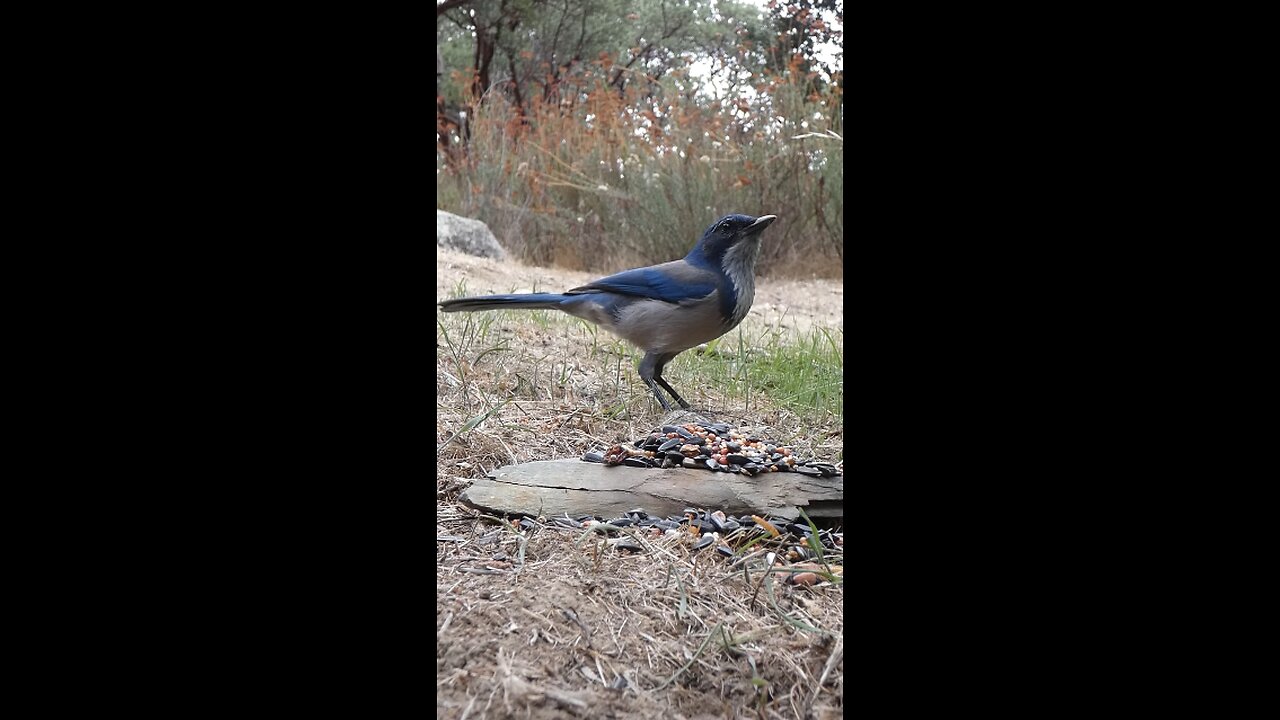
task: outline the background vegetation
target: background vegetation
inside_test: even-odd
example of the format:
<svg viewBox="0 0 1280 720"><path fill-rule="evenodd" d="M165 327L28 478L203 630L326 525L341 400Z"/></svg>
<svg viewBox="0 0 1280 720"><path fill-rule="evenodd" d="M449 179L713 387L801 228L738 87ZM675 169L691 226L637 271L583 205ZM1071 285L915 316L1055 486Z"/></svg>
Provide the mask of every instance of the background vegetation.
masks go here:
<svg viewBox="0 0 1280 720"><path fill-rule="evenodd" d="M760 275L780 277L843 277L843 143L842 2L823 0L771 1L765 9L731 0L448 0L437 3L437 208L485 221L508 250L526 262L604 272L681 257L705 227L728 212L779 215L763 245Z"/></svg>

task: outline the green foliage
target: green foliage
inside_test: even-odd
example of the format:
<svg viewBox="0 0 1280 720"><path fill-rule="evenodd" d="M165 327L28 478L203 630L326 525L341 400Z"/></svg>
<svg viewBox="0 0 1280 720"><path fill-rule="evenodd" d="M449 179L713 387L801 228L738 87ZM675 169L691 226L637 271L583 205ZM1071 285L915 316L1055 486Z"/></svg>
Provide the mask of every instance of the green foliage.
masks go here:
<svg viewBox="0 0 1280 720"><path fill-rule="evenodd" d="M467 91L476 99L495 86L521 106L538 97L545 101L570 97L583 89L576 82L576 72L586 63L602 63L609 71L609 84L620 89L635 81L648 85L667 73L687 65L694 57L703 57L726 51L741 33L760 37L767 27L759 9L732 2L721 2L718 8L705 0L500 0L496 2L475 2L445 13L437 31L447 70L471 70L463 89L455 85L440 92L450 103L461 104Z"/></svg>

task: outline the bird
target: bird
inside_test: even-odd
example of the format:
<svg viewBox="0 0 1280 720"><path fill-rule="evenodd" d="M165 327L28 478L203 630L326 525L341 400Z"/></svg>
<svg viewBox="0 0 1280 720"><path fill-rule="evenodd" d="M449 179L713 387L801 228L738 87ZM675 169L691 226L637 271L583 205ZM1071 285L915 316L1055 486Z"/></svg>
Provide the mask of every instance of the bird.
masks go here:
<svg viewBox="0 0 1280 720"><path fill-rule="evenodd" d="M558 310L593 323L626 340L645 353L637 365L637 373L666 412L673 409L659 388L666 391L683 410L691 407L662 376L665 366L681 352L723 336L742 322L753 303L755 288L755 268L761 245L761 234L778 216L769 214L757 217L730 213L708 226L684 258L655 265L622 271L561 293L506 294L448 299L437 304L443 312L476 311L506 308Z"/></svg>

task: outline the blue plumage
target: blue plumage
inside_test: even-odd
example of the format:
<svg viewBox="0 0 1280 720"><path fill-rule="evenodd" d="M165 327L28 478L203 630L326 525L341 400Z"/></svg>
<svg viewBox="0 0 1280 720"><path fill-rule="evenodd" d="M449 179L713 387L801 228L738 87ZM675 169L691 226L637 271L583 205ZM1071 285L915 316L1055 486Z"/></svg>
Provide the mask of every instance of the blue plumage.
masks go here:
<svg viewBox="0 0 1280 720"><path fill-rule="evenodd" d="M552 308L589 320L630 341L646 353L636 369L664 409L672 410L660 387L684 408L690 407L661 376L664 366L679 353L725 334L743 320L754 299L754 271L760 245L760 234L777 216L727 215L707 228L685 259L617 273L560 294L548 293L498 295L450 299L439 303L443 312L484 310L506 307L531 309Z"/></svg>
<svg viewBox="0 0 1280 720"><path fill-rule="evenodd" d="M703 273L692 277L682 278L655 267L624 271L592 282L587 285L571 290L565 294L580 294L586 292L611 292L641 298L648 298L673 303L703 298L716 290L714 273Z"/></svg>

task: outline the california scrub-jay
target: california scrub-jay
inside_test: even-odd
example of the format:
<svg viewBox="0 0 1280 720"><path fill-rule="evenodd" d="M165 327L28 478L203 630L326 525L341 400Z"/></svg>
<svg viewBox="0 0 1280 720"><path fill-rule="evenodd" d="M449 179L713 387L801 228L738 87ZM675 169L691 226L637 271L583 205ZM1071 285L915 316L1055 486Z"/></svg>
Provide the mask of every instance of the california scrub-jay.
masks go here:
<svg viewBox="0 0 1280 720"><path fill-rule="evenodd" d="M637 367L640 376L666 411L673 409L658 388L659 384L683 409L690 407L662 377L663 367L680 352L722 336L738 325L748 313L754 299L754 271L759 252L761 232L777 218L773 215L753 217L737 214L724 216L709 227L685 258L657 265L620 272L559 294L547 293L499 295L450 299L439 303L443 312L471 311L503 308L556 309L592 322L629 341L646 353Z"/></svg>

